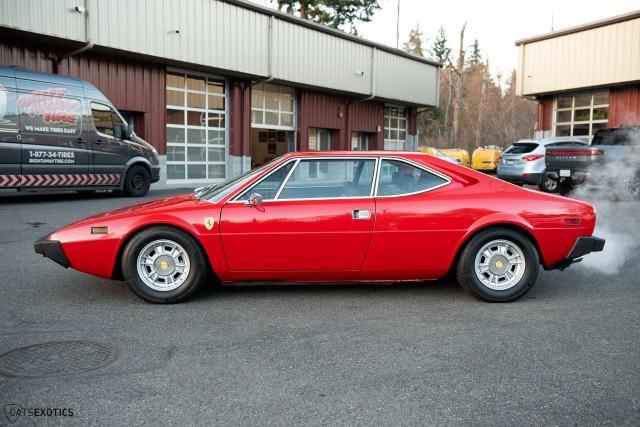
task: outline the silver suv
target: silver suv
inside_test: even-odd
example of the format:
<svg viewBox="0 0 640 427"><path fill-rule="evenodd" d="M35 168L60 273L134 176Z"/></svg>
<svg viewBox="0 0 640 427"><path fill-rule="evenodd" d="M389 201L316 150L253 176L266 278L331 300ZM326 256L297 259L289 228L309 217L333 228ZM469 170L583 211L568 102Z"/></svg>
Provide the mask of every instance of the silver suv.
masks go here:
<svg viewBox="0 0 640 427"><path fill-rule="evenodd" d="M587 145L585 142L574 137L555 137L551 138L536 140L527 139L518 141L505 150L497 168L497 176L502 179L509 182L520 185L525 184L538 185L541 190L547 192L554 192L558 191L558 184L556 180L550 179L545 176L545 158L546 148L556 145Z"/></svg>

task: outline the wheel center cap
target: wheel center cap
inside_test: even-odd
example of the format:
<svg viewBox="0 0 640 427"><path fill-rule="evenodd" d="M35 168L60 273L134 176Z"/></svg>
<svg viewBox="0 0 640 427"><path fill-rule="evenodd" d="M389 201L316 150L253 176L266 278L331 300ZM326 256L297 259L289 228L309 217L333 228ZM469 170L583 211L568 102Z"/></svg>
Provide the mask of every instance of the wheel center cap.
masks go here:
<svg viewBox="0 0 640 427"><path fill-rule="evenodd" d="M163 275L168 275L172 273L175 265L173 261L170 257L165 256L161 256L155 261L154 265L156 270L158 274Z"/></svg>
<svg viewBox="0 0 640 427"><path fill-rule="evenodd" d="M507 259L503 255L499 255L492 258L491 262L489 264L489 268L492 273L496 275L503 275L507 271L509 267L509 263Z"/></svg>

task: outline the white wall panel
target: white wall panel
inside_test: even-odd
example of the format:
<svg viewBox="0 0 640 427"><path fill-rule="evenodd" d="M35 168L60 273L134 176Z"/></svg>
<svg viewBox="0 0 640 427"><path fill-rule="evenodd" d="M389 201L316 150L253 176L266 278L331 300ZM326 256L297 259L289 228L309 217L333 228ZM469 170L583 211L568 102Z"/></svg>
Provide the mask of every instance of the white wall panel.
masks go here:
<svg viewBox="0 0 640 427"><path fill-rule="evenodd" d="M550 38L524 43L519 46L519 57L517 74L519 95L531 95L619 83L636 81L640 80L640 18L629 20Z"/></svg>

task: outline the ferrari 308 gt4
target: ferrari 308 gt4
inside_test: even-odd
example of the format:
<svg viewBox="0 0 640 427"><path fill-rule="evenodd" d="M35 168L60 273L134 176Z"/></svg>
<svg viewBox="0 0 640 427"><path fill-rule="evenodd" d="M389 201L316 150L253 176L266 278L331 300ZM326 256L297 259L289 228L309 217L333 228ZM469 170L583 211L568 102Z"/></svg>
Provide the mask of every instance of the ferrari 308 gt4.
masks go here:
<svg viewBox="0 0 640 427"><path fill-rule="evenodd" d="M137 295L151 302L176 302L184 300L203 284L255 281L310 282L390 282L435 280L453 272L463 289L486 301L508 302L523 296L534 285L541 266L545 269L564 269L590 252L603 250L605 240L592 236L597 215L589 203L524 189L450 162L421 153L399 152L351 152L291 152L229 181L196 189L193 193L153 201L93 216L60 229L36 242L34 251L62 265L101 277L126 280Z"/></svg>

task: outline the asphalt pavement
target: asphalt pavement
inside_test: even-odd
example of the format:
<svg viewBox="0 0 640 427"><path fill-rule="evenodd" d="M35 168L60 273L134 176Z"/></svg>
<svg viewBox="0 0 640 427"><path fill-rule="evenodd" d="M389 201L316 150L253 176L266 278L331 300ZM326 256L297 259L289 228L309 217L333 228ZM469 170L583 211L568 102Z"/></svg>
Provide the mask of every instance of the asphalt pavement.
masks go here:
<svg viewBox="0 0 640 427"><path fill-rule="evenodd" d="M269 425L496 425L637 425L640 412L640 249L633 245L614 273L579 264L565 271L542 272L533 290L519 301L507 304L486 304L467 295L452 280L415 284L373 285L254 286L203 290L185 304L153 305L136 298L124 283L100 279L61 267L34 254L32 244L35 239L84 216L142 201L103 194L84 196L71 194L0 196L0 354L35 344L63 341L96 342L111 350L110 364L87 372L70 375L23 377L0 374L0 426L54 423L117 425L148 424ZM640 229L638 203L619 203L614 210L619 233ZM71 408L74 416L45 417L32 410L15 417L15 409ZM154 190L145 199L174 194L182 190ZM26 367L36 374L41 367L36 360Z"/></svg>

